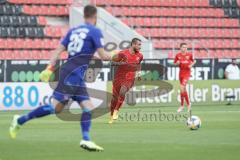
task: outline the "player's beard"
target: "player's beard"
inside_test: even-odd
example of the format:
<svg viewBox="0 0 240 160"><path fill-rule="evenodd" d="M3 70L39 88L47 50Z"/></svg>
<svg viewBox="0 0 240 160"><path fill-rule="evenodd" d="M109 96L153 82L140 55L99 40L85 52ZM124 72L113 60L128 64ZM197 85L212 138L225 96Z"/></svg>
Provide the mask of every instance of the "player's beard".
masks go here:
<svg viewBox="0 0 240 160"><path fill-rule="evenodd" d="M184 50L184 51L181 52L184 54L188 53Z"/></svg>
<svg viewBox="0 0 240 160"><path fill-rule="evenodd" d="M135 48L132 50L136 53L140 50L137 49Z"/></svg>

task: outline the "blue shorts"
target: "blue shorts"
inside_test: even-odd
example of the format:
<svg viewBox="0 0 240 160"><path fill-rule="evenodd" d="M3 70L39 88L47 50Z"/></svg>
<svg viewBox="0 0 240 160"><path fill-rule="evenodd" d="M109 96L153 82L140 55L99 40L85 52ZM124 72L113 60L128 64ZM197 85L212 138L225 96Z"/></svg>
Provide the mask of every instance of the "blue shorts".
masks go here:
<svg viewBox="0 0 240 160"><path fill-rule="evenodd" d="M90 99L89 96L85 95L75 95L63 94L56 91L54 91L52 97L53 95L53 98L64 104L66 103L71 99L74 101L78 101L76 102L80 103L85 100L89 100Z"/></svg>
<svg viewBox="0 0 240 160"><path fill-rule="evenodd" d="M57 86L54 91L53 96L55 99L62 103L65 103L71 99L80 103L81 102L85 100L89 100L90 99L87 91L87 87L85 83L84 76L85 78L85 72L88 66L87 64L81 65L82 64L78 64L79 59L73 59L71 62L67 63L61 67L59 74L59 78ZM73 61L75 60L76 62Z"/></svg>
<svg viewBox="0 0 240 160"><path fill-rule="evenodd" d="M78 85L71 86L73 85L71 83L62 85L64 84L62 83L60 81L54 91L52 96L57 100L62 103L66 103L67 102L71 99L80 103L81 102L85 100L89 100L90 99L87 91L87 86L86 86L84 81L79 81L80 86Z"/></svg>

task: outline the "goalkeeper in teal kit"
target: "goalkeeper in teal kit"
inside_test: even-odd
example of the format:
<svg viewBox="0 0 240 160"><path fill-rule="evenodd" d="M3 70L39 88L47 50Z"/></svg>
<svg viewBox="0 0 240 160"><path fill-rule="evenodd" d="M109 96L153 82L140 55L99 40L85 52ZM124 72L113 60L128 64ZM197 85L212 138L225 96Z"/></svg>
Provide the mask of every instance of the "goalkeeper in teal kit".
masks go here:
<svg viewBox="0 0 240 160"><path fill-rule="evenodd" d="M20 116L16 114L13 118L9 131L12 138L16 138L17 133L22 126L28 121L37 118L43 117L48 115L60 113L68 102L71 99L77 102L82 108L82 114L80 122L82 134L82 139L80 142L80 146L85 149L91 151L101 151L104 149L90 140L89 134L91 125L91 111L94 107L88 95L87 90L84 79L84 74L88 67L90 61L93 56L93 54L97 51L101 59L110 60L111 56L105 53L103 47L103 37L101 31L95 27L97 19L97 9L93 6L89 5L84 8L84 15L85 23L75 28L69 30L67 34L61 42L60 46L55 50L54 49L50 63L44 71L40 75L41 80L47 82L49 81L50 77L54 70L55 65L58 58L63 51L67 50L68 54L68 58L65 65L61 66L59 76L58 84L56 88L53 93L53 100L52 104L40 106L34 110L25 115Z"/></svg>

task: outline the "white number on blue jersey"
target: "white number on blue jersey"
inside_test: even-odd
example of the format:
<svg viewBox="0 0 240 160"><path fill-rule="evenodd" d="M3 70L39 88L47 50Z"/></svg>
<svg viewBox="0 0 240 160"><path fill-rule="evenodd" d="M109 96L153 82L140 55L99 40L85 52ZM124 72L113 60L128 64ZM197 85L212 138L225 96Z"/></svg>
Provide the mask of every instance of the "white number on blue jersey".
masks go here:
<svg viewBox="0 0 240 160"><path fill-rule="evenodd" d="M88 29L87 32L85 28L84 30L80 29L78 30L74 31L73 32L70 37L70 43L68 45L68 51L71 56L73 56L77 53L81 52L82 49L84 44L84 40L87 36Z"/></svg>

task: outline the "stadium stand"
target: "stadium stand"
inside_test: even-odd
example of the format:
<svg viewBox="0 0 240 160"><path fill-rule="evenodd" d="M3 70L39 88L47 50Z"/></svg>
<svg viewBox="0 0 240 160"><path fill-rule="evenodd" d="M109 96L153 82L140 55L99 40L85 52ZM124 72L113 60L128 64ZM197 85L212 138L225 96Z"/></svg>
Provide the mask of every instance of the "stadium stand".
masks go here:
<svg viewBox="0 0 240 160"><path fill-rule="evenodd" d="M240 57L240 0L126 0L93 0L98 6L102 7L147 38L152 40L154 48L159 52L164 51L168 51L170 59L174 54L174 50L178 49L179 42L188 42L192 48L197 58L207 58ZM64 18L68 20L69 7L73 2L73 0L0 0L0 49L1 55L10 54L14 54L13 58L25 58L24 53L27 55L32 52L36 53L34 59L45 59L49 58L49 50L54 49L59 42L59 40L66 32L68 28L68 24L54 25L49 18ZM156 54L154 58L161 58L161 54Z"/></svg>
<svg viewBox="0 0 240 160"><path fill-rule="evenodd" d="M1 59L49 59L50 55L49 51L55 48L58 44L60 39L66 32L68 28L68 23L64 25L54 25L51 21L49 22L48 18L60 17L68 19L69 11L68 13L69 6L72 2L72 0L1 0L0 3L0 55ZM65 54L63 58L67 55Z"/></svg>
<svg viewBox="0 0 240 160"><path fill-rule="evenodd" d="M98 6L103 7L114 15L119 18L125 23L147 38L151 39L156 50L162 51L163 50L169 50L169 56L170 58L175 54L171 53L173 49L178 49L179 42L188 42L194 50L196 57L201 58L212 57L210 58L239 57L240 55L240 27L239 22L240 16L239 1L233 0L127 0L129 1L121 0L96 0ZM156 56L154 57L158 58L160 57Z"/></svg>

